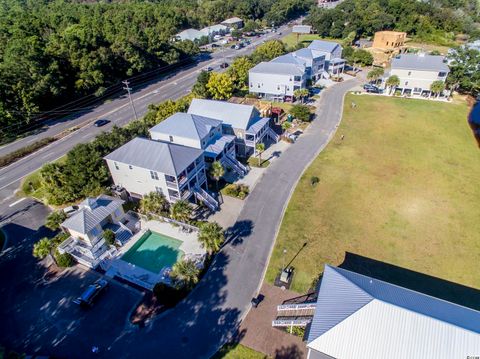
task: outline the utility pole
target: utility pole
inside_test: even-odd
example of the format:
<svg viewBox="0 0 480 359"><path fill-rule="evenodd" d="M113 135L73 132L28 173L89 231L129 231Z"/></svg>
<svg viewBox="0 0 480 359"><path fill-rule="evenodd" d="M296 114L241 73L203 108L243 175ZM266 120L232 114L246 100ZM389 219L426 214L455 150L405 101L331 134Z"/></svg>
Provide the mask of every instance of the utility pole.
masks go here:
<svg viewBox="0 0 480 359"><path fill-rule="evenodd" d="M133 100L131 96L131 89L129 86L129 81L127 80L121 82L126 86L122 88L125 89L128 93L129 98L130 102L135 118L135 120L138 120L138 118L134 105Z"/></svg>

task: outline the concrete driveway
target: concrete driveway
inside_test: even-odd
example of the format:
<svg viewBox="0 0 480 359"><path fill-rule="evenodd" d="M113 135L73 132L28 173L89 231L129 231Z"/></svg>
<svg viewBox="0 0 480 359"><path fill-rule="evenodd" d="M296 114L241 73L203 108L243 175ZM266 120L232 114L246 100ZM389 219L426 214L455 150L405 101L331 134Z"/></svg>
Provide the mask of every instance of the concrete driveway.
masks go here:
<svg viewBox="0 0 480 359"><path fill-rule="evenodd" d="M52 234L42 226L48 211L43 205L29 200L21 206L28 206L28 211L19 212L12 208L7 216L2 228L8 236L7 248L0 254L0 296L1 300L0 313L0 344L10 349L14 349L19 352L43 354L47 353L66 358L88 356L92 346L101 343L106 348L131 330L127 316L141 297L141 293L113 281L92 308L84 311L72 302L87 286L98 278L100 274L77 267L65 270L56 276L48 276L45 266L31 256L33 244L43 236Z"/></svg>

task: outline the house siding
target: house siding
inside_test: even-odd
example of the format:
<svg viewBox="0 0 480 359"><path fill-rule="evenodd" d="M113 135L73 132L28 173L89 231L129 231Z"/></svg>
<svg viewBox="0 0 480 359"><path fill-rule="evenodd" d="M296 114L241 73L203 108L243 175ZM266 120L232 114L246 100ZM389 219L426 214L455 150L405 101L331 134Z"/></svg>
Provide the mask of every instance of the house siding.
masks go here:
<svg viewBox="0 0 480 359"><path fill-rule="evenodd" d="M423 91L430 91L430 87L433 82L439 80L445 82L447 76L439 77L439 71L425 71L401 69L396 69L392 68L390 72L390 76L395 75L399 77L400 83L398 88L415 90L415 88L420 89Z"/></svg>

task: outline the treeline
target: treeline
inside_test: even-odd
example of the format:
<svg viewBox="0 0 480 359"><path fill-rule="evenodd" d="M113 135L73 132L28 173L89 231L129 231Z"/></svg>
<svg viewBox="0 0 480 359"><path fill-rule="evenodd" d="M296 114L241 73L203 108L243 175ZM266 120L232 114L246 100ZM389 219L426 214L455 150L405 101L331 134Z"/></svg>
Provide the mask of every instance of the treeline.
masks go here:
<svg viewBox="0 0 480 359"><path fill-rule="evenodd" d="M323 37L344 38L353 32L358 36L372 36L376 31L385 30L395 30L407 32L410 36L422 41L433 42L440 44L450 45L457 34L465 34L475 37L480 37L480 31L478 26L480 5L476 0L444 0L427 2L414 0L348 0L333 9L318 9L312 10L306 20Z"/></svg>
<svg viewBox="0 0 480 359"><path fill-rule="evenodd" d="M120 80L175 63L197 52L199 48L190 42L171 42L172 36L182 29L189 27L198 28L221 21L227 17L235 15L248 19L262 19L279 24L307 10L313 1L287 0L259 0L233 1L207 0L200 2L193 0L164 0L106 3L102 2L82 3L65 0L3 0L0 9L0 137L15 134L29 127L33 121L84 109L84 102L79 102L78 106L67 110L47 111L72 100L94 93L93 99L112 93L111 86L115 84L114 90L121 90Z"/></svg>

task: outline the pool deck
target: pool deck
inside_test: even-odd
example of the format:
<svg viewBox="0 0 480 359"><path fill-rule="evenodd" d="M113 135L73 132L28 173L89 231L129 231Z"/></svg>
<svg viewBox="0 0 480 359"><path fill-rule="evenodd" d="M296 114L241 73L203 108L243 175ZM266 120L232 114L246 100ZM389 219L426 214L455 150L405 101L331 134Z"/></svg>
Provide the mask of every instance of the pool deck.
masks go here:
<svg viewBox="0 0 480 359"><path fill-rule="evenodd" d="M151 272L137 265L125 261L120 258L135 245L140 238L149 230L181 241L182 243L178 249L185 253L184 258L189 258L203 260L206 253L198 240L198 232L194 231L189 233L184 231L179 227L176 227L169 223L154 221L149 221L141 220L141 230L137 233L123 246L118 249L115 258L108 263L106 271L106 275L111 277L118 276L124 279L147 289L152 290L154 285L159 282L170 283L168 272L169 268L165 267L158 273Z"/></svg>

